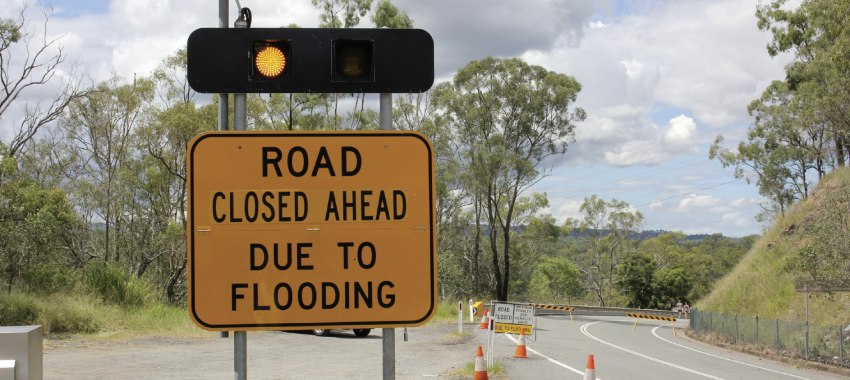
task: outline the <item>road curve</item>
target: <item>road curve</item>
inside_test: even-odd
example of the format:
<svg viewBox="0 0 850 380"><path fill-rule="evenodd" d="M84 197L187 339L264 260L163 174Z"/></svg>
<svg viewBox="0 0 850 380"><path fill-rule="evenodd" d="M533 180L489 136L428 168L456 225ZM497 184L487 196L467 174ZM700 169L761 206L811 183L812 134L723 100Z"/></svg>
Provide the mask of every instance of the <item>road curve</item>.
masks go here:
<svg viewBox="0 0 850 380"><path fill-rule="evenodd" d="M617 379L712 379L717 380L750 379L824 380L845 378L838 375L819 371L796 368L790 365L712 346L685 337L680 328L675 331L668 322L641 320L634 327L634 319L622 317L576 317L572 320L567 316L547 316L538 318L538 328L535 336L530 336L527 342L528 359L516 359L512 357L516 347L516 338L502 334L496 337L494 352L496 359L503 363L510 379L536 379L545 378L582 379L588 355L594 354L597 378L606 380ZM480 341L485 343L483 330L476 330L476 336Z"/></svg>

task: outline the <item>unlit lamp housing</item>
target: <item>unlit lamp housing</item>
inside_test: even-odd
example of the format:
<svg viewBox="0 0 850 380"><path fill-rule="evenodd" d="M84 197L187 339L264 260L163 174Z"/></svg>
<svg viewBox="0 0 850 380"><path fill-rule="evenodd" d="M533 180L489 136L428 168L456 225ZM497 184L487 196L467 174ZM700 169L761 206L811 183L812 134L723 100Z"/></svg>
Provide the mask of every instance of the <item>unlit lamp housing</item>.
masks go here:
<svg viewBox="0 0 850 380"><path fill-rule="evenodd" d="M374 42L370 40L351 40L342 39L333 41L333 61L332 80L336 82L353 81L357 81L370 82L374 81L374 66L373 62L374 54Z"/></svg>

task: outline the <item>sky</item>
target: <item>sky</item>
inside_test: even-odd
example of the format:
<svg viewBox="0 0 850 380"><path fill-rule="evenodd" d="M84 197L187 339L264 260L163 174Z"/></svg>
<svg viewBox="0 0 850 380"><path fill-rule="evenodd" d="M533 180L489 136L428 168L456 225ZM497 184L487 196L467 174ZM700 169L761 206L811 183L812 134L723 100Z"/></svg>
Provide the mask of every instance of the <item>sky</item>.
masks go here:
<svg viewBox="0 0 850 380"><path fill-rule="evenodd" d="M394 4L408 13L416 27L428 31L435 40L435 83L451 80L455 72L471 61L487 57L518 57L549 70L573 76L583 85L576 104L587 112L587 119L577 124L576 135L566 154L553 162L550 173L531 190L547 193L550 205L546 211L561 223L568 217L581 218L579 208L584 199L594 194L603 199L624 201L644 215L644 229L678 231L691 234L718 233L733 237L760 233L766 227L755 219L763 201L755 185L734 178L732 169L708 158L708 150L717 135L724 135L726 147L733 147L744 138L753 119L746 113L749 102L757 98L771 81L783 79L788 56L772 58L765 51L771 35L757 28L754 13L759 0L632 0L394 0ZM58 78L71 71L71 62L97 82L116 76L130 82L134 75L148 75L167 56L184 47L189 33L200 27L218 27L218 0L0 0L0 18L15 17L25 3L29 19L42 20L40 4L52 5L53 13L47 25L49 37L57 37L68 59ZM319 13L308 0L240 0L241 5L252 9L254 27L276 27L293 24L305 27L318 27ZM33 104L59 86L56 80L43 87L23 94L18 106ZM13 109L0 120L0 139L7 142L19 119ZM236 0L230 2L230 25L236 18ZM372 27L367 15L359 27Z"/></svg>

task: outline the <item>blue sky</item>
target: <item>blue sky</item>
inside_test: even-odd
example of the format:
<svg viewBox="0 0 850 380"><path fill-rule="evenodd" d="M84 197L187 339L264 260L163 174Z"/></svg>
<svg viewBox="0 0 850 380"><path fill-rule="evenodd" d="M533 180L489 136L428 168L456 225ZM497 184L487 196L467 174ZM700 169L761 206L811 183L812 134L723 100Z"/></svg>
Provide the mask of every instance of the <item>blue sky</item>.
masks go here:
<svg viewBox="0 0 850 380"><path fill-rule="evenodd" d="M437 81L447 80L467 62L488 56L518 57L551 70L574 76L584 86L576 103L587 111L588 119L577 126L576 141L552 168L552 175L542 180L533 190L546 192L551 203L547 211L561 221L568 217L579 217L578 208L584 198L595 194L602 198L624 200L645 216L644 228L701 233L719 232L731 236L759 233L764 226L755 220L762 201L755 186L734 178L732 170L708 159L708 148L718 134L724 135L729 148L744 138L751 121L745 108L773 80L782 79L788 57L769 58L765 48L771 36L757 29L754 13L759 0L668 1L550 0L511 1L507 0L394 0L395 4L409 13L415 25L434 35ZM196 28L218 26L218 0L53 0L55 14L48 27L51 35L60 36L65 53L95 80L104 80L114 74L128 82L135 75L147 75L168 55L184 46L189 33ZM255 27L273 27L295 23L304 27L316 27L319 13L307 0L241 0L253 13ZM32 17L38 18L38 1L0 0L0 17L13 17L25 2ZM0 120L0 139L8 139L14 126L14 116ZM235 18L236 1L230 1L231 23ZM367 15L360 26L371 26ZM35 100L42 92L27 94Z"/></svg>
<svg viewBox="0 0 850 380"><path fill-rule="evenodd" d="M56 17L73 19L88 14L103 14L107 13L110 0L44 0L39 3L49 6L52 6L55 12Z"/></svg>

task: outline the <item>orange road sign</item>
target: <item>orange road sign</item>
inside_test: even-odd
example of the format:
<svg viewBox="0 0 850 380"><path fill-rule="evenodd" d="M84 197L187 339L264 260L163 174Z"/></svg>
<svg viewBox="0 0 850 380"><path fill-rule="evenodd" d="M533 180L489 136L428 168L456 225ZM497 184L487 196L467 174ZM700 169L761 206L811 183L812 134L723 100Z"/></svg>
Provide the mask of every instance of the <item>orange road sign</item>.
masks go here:
<svg viewBox="0 0 850 380"><path fill-rule="evenodd" d="M372 132L210 132L199 135L190 144L187 154L188 216L188 288L190 316L201 328L212 331L417 326L430 320L436 307L436 280L434 158L431 142L421 133L403 131L376 131Z"/></svg>

